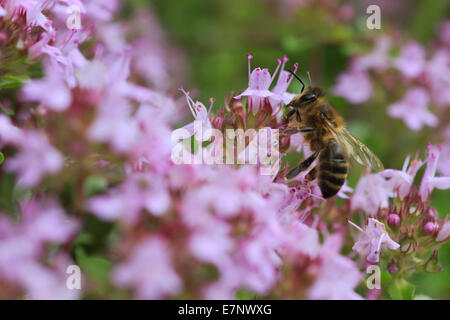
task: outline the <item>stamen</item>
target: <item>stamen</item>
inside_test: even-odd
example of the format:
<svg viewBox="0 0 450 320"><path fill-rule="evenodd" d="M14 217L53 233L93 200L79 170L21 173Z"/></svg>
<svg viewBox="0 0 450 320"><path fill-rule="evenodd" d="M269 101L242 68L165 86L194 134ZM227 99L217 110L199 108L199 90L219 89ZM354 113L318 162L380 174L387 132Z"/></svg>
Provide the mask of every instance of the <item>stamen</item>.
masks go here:
<svg viewBox="0 0 450 320"><path fill-rule="evenodd" d="M352 222L353 221L347 220L347 222L358 230L365 234L366 234L365 230L364 230L357 225Z"/></svg>
<svg viewBox="0 0 450 320"><path fill-rule="evenodd" d="M210 106L208 112L208 117L212 109L213 103L214 105L215 99L214 98L210 98Z"/></svg>
<svg viewBox="0 0 450 320"><path fill-rule="evenodd" d="M194 118L196 118L197 115L193 107L195 103L194 102L190 96L189 96L188 92L185 91L183 87L181 87L177 89L180 90L186 97L188 105Z"/></svg>
<svg viewBox="0 0 450 320"><path fill-rule="evenodd" d="M253 56L249 54L247 55L248 59L248 76L250 81L251 68L251 64L250 62L253 58Z"/></svg>

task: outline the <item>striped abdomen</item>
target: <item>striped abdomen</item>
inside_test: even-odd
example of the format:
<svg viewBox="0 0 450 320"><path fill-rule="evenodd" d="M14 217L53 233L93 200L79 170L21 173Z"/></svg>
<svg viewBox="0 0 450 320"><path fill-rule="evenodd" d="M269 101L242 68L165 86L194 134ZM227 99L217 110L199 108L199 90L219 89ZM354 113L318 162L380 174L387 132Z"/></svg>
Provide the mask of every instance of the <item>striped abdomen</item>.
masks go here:
<svg viewBox="0 0 450 320"><path fill-rule="evenodd" d="M321 152L319 157L318 174L318 183L324 198L328 198L333 196L338 193L345 181L347 174L348 168L347 151L334 139L330 139L327 144L327 145Z"/></svg>

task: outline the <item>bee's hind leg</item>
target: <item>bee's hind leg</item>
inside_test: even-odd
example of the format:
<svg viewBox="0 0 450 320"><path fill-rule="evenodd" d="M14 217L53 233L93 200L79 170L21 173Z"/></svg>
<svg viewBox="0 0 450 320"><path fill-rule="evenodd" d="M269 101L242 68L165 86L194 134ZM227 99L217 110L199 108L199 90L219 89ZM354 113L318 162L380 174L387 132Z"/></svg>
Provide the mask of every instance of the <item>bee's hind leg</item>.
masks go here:
<svg viewBox="0 0 450 320"><path fill-rule="evenodd" d="M317 167L315 167L309 171L305 178L305 180L309 182L310 181L312 181L316 179L317 175Z"/></svg>
<svg viewBox="0 0 450 320"><path fill-rule="evenodd" d="M289 172L288 173L286 176L287 179L292 179L298 175L301 172L309 168L310 165L312 164L319 154L320 150L316 151L313 154L303 161L296 167Z"/></svg>

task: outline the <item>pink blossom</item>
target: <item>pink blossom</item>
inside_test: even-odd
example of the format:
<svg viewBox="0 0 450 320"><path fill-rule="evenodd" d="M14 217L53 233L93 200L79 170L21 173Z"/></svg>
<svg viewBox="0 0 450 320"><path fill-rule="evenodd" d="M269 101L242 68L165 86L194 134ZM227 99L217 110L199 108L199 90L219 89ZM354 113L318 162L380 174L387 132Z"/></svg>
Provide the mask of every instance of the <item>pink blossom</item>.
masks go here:
<svg viewBox="0 0 450 320"><path fill-rule="evenodd" d="M371 174L360 178L357 185L352 198L351 199L351 210L362 210L366 211L369 215L374 216L377 214L379 208L386 208L389 203L389 197L392 196L392 187L387 183L382 175L378 174Z"/></svg>
<svg viewBox="0 0 450 320"><path fill-rule="evenodd" d="M79 290L68 290L66 286L66 277L65 270L71 264L67 256L61 253L53 257L51 265L42 265L40 260L45 251L45 246L50 243L55 244L65 244L73 237L79 226L77 221L67 218L61 208L53 200L39 200L34 198L20 205L21 221L17 223L4 216L0 219L0 279L6 279L15 283L25 290L27 299L73 299L79 297Z"/></svg>
<svg viewBox="0 0 450 320"><path fill-rule="evenodd" d="M170 198L164 180L159 176L153 175L149 173L134 173L128 175L128 178L119 187L111 189L106 195L100 195L90 199L88 205L89 209L100 218L107 221L120 220L129 225L138 222L140 212L145 209L155 216L163 215L170 205Z"/></svg>
<svg viewBox="0 0 450 320"><path fill-rule="evenodd" d="M372 86L369 77L365 71L357 67L352 67L351 70L338 76L337 83L332 90L334 95L342 97L354 104L362 103L368 100L372 95Z"/></svg>
<svg viewBox="0 0 450 320"><path fill-rule="evenodd" d="M4 115L0 115L0 145L3 146L3 144L17 144L19 143L21 138L22 138L22 132L19 128L12 124L10 118Z"/></svg>
<svg viewBox="0 0 450 320"><path fill-rule="evenodd" d="M70 105L72 101L72 97L71 92L64 81L63 76L56 70L47 63L45 70L45 74L44 78L32 80L23 86L22 91L22 98L26 101L36 101L55 111L62 111L67 109ZM50 91L53 94L49 94Z"/></svg>
<svg viewBox="0 0 450 320"><path fill-rule="evenodd" d="M419 191L422 201L426 201L432 192L434 188L441 189L445 190L450 188L450 177L435 177L437 165L439 161L439 157L442 150L440 146L435 146L428 144L428 150L426 162L427 163L425 171L422 178Z"/></svg>
<svg viewBox="0 0 450 320"><path fill-rule="evenodd" d="M394 60L393 64L405 77L410 78L416 77L420 75L424 69L425 65L425 51L423 47L419 43L415 42L410 42L402 48L400 56Z"/></svg>
<svg viewBox="0 0 450 320"><path fill-rule="evenodd" d="M10 158L5 162L5 166L8 171L18 173L18 183L25 187L31 187L36 185L47 174L53 174L59 171L63 164L63 158L60 152L51 145L47 137L44 133L31 131L24 131L18 143L19 150L17 154Z"/></svg>
<svg viewBox="0 0 450 320"><path fill-rule="evenodd" d="M249 79L248 88L243 92L239 95L234 98L238 99L244 96L248 96L250 100L249 104L253 114L256 114L260 107L264 98L274 97L274 95L269 89L273 79L267 69L255 68L252 72L250 62L253 57L249 53L248 58L248 73ZM274 73L274 76L277 72L279 67L280 67L281 61L279 61L277 68Z"/></svg>
<svg viewBox="0 0 450 320"><path fill-rule="evenodd" d="M384 36L377 38L374 48L372 52L366 55L359 57L357 61L355 62L358 66L364 70L367 70L372 68L378 71L382 71L390 66L390 62L389 51L391 47L391 40L387 37Z"/></svg>
<svg viewBox="0 0 450 320"><path fill-rule="evenodd" d="M430 60L427 63L425 70L425 74L430 86L432 94L432 100L436 103L438 107L447 107L450 103L450 55L447 49L438 49L434 54Z"/></svg>
<svg viewBox="0 0 450 320"><path fill-rule="evenodd" d="M182 281L172 265L172 254L169 246L165 239L155 236L140 242L132 251L126 261L116 267L113 276L113 280L116 285L134 288L137 298L142 299L160 299L177 294L182 288Z"/></svg>
<svg viewBox="0 0 450 320"><path fill-rule="evenodd" d="M447 240L450 236L450 221L446 221L441 228L440 228L436 238L436 241L440 242L443 241Z"/></svg>
<svg viewBox="0 0 450 320"><path fill-rule="evenodd" d="M52 7L56 1L54 0L47 1L45 0L24 0L20 1L16 0L3 0L4 11L7 11L6 17L14 21L20 17L18 16L24 16L29 27L39 26L48 31L51 26L51 21L41 12Z"/></svg>
<svg viewBox="0 0 450 320"><path fill-rule="evenodd" d="M292 93L288 93L287 90L294 77L288 72L284 70L285 63L289 60L284 56L277 82L271 92L276 95L270 98L271 105L274 109L274 113L278 112L276 106L281 107L279 104L281 103L288 104L296 94ZM295 73L298 68L298 63L295 63L293 72ZM274 76L277 74L275 70ZM280 60L277 62L280 63Z"/></svg>
<svg viewBox="0 0 450 320"><path fill-rule="evenodd" d="M391 239L386 230L384 224L373 218L369 218L368 223L364 230L359 227L350 221L349 223L363 233L363 238L357 241L352 248L354 251L358 252L361 256L366 257L367 261L371 263L379 263L379 258L383 244L387 247L392 250L396 250L401 246Z"/></svg>
<svg viewBox="0 0 450 320"><path fill-rule="evenodd" d="M124 153L129 152L136 142L139 132L136 121L131 116L132 110L132 106L129 100L116 94L111 94L106 96L102 99L98 108L96 119L89 129L88 132L89 137L94 141L103 142L108 142L116 151Z"/></svg>
<svg viewBox="0 0 450 320"><path fill-rule="evenodd" d="M392 105L388 109L388 113L391 117L402 119L409 128L415 131L419 130L425 125L434 127L438 125L438 118L428 110L429 97L426 90L420 87L414 87L407 92L403 100Z"/></svg>
<svg viewBox="0 0 450 320"><path fill-rule="evenodd" d="M387 169L381 172L380 175L388 179L387 183L393 190L398 192L400 199L404 199L408 195L412 185L415 176L417 172L421 167L423 163L422 161L416 158L410 162L410 156L408 155L405 160L401 171L393 169Z"/></svg>
<svg viewBox="0 0 450 320"><path fill-rule="evenodd" d="M362 299L354 290L362 278L357 266L352 260L339 254L342 243L342 235L334 234L336 235L329 236L321 249L318 257L319 261L319 266L317 270L317 277L314 283L308 290L308 298L313 299L347 300Z"/></svg>
<svg viewBox="0 0 450 320"><path fill-rule="evenodd" d="M205 141L209 140L211 136L211 132L210 130L212 127L209 117L214 101L212 99L208 111L202 102L197 101L195 102L183 88L178 89L186 96L186 100L190 110L194 118L194 121L190 123L179 129L175 130L175 135L178 135L179 130L187 130L191 136L194 134L196 141ZM201 126L201 130L196 130L195 122L197 121Z"/></svg>

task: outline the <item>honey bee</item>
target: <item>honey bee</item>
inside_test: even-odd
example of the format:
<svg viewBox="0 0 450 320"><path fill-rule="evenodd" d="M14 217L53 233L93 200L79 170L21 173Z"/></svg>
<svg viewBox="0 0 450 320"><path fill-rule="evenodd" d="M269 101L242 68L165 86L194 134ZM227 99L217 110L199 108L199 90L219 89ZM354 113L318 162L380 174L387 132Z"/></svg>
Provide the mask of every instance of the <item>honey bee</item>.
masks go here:
<svg viewBox="0 0 450 320"><path fill-rule="evenodd" d="M317 157L319 163L306 176L308 180L314 180L317 176L319 187L324 198L332 197L339 192L346 179L348 171L350 158L354 159L359 163L376 172L383 170L383 164L370 149L348 131L344 124L343 120L331 103L325 100L323 91L319 88L309 86L306 90L303 81L294 73L290 71L302 85L301 91L286 107L292 108L282 120L286 128L284 133L289 135L300 132L303 134L305 141L309 143L312 154L285 175L288 180L293 179L301 172L307 170Z"/></svg>

